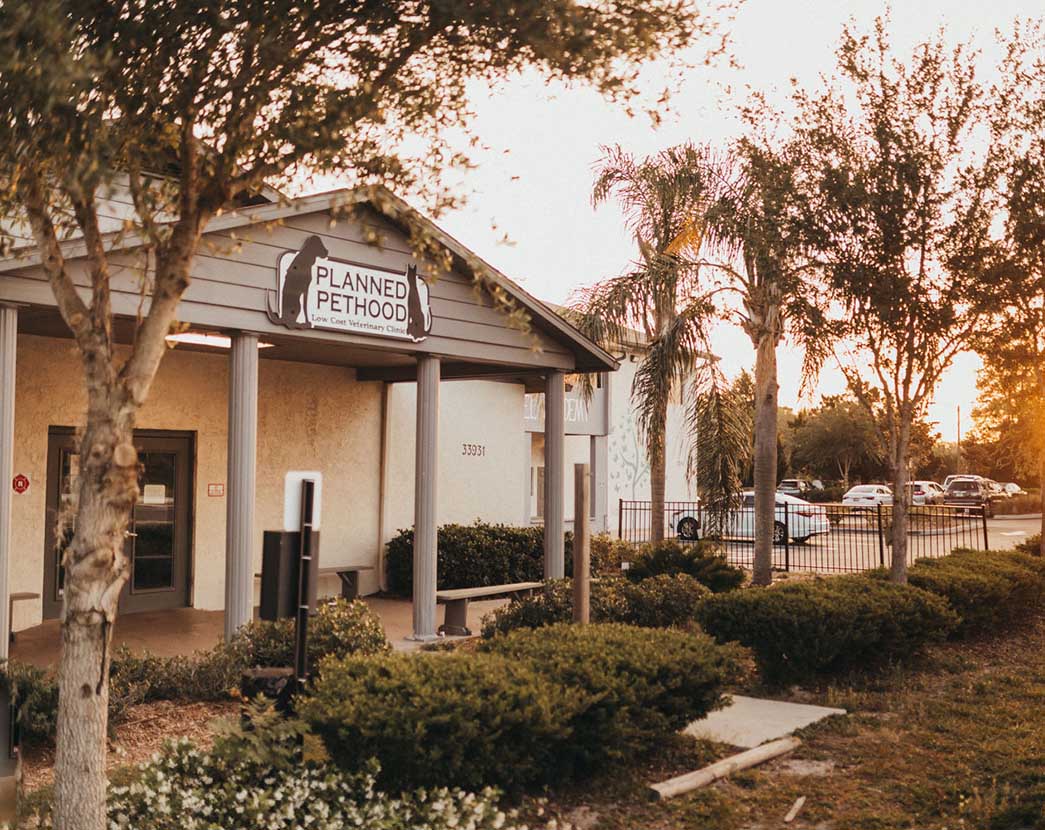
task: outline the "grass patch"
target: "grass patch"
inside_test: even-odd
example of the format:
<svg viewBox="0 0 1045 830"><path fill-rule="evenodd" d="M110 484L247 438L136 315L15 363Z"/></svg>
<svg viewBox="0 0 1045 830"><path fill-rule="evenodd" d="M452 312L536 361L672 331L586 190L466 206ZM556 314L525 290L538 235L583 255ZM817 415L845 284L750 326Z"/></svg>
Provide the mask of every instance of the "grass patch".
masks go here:
<svg viewBox="0 0 1045 830"><path fill-rule="evenodd" d="M647 801L646 785L704 765L733 751L727 748L690 741L667 746L654 756L586 783L582 789L553 791L543 805L544 813L567 821L579 808L599 815L598 830L679 830L702 827L730 830L782 826L783 817L799 795L808 799L794 827L811 828L825 822L826 827L849 830L988 828L992 830L1045 830L1045 619L1032 618L1021 629L1002 636L935 645L914 665L891 667L880 675L855 675L803 695L802 701L849 708L854 714L846 718L832 718L801 731L804 743L790 758L768 763L693 794L661 804ZM789 761L833 761L826 775L802 775L791 772Z"/></svg>

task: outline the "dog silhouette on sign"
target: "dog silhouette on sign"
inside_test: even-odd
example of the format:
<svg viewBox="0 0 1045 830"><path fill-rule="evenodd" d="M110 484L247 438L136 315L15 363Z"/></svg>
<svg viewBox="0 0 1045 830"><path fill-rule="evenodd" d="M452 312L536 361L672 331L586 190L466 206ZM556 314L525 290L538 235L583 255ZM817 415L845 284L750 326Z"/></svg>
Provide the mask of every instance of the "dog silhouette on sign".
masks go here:
<svg viewBox="0 0 1045 830"><path fill-rule="evenodd" d="M416 266L408 265L406 275L408 290L407 303L408 307L407 334L415 343L425 339L430 327L430 319L425 310L425 306L422 302L421 293L423 291L427 300L428 289L423 280L418 278Z"/></svg>
<svg viewBox="0 0 1045 830"><path fill-rule="evenodd" d="M308 293L313 277L313 267L317 259L327 257L328 251L319 236L310 236L305 242L301 249L294 257L287 269L282 287L280 307L278 311L270 307L267 314L271 321L292 328L311 328L311 322L309 318L307 305ZM304 322L299 322L298 317L304 312Z"/></svg>

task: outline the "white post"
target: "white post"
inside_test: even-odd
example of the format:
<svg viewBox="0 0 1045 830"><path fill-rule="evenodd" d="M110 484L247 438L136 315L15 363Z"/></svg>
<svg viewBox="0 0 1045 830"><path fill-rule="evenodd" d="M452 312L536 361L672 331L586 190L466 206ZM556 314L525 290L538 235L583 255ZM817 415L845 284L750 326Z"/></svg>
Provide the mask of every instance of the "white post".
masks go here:
<svg viewBox="0 0 1045 830"><path fill-rule="evenodd" d="M258 391L258 335L248 333L233 335L230 355L227 462L228 466L226 538L225 605L225 639L230 640L239 628L253 619L254 579L253 546L254 533Z"/></svg>
<svg viewBox="0 0 1045 830"><path fill-rule="evenodd" d="M9 568L11 552L12 496L14 437L16 357L17 343L17 309L5 306L0 308L0 621L0 660L8 657L11 626L12 622L9 618L10 601Z"/></svg>
<svg viewBox="0 0 1045 830"><path fill-rule="evenodd" d="M597 533L604 533L608 531L608 437L604 435L593 435L590 440L590 472L593 531Z"/></svg>
<svg viewBox="0 0 1045 830"><path fill-rule="evenodd" d="M436 638L437 530L437 475L439 391L441 367L439 357L425 355L418 359L417 372L414 545L413 592L413 639L423 641Z"/></svg>
<svg viewBox="0 0 1045 830"><path fill-rule="evenodd" d="M565 574L564 547L564 447L565 440L564 405L565 394L564 377L563 372L550 372L546 379L545 400L545 493L544 528L544 579L562 579Z"/></svg>

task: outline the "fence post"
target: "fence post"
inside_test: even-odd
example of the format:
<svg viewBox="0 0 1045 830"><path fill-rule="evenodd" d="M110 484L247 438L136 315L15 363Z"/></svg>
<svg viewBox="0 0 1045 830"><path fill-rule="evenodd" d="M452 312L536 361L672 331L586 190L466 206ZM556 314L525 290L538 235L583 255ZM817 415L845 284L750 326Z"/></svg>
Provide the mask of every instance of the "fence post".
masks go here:
<svg viewBox="0 0 1045 830"><path fill-rule="evenodd" d="M573 621L584 624L590 622L590 521L589 517L590 497L590 469L588 464L574 464L575 476L574 489L575 499L572 582L573 588Z"/></svg>
<svg viewBox="0 0 1045 830"><path fill-rule="evenodd" d="M618 538L623 540L623 499L619 497L618 502Z"/></svg>
<svg viewBox="0 0 1045 830"><path fill-rule="evenodd" d="M784 524L785 528L784 539L785 563L785 572L790 572L790 542L789 505L785 500L784 505Z"/></svg>
<svg viewBox="0 0 1045 830"><path fill-rule="evenodd" d="M877 523L877 529L879 553L879 563L881 567L885 567L885 546L882 519L882 504L876 503Z"/></svg>
<svg viewBox="0 0 1045 830"><path fill-rule="evenodd" d="M981 513L984 549L985 551L989 551L989 542L987 520L986 507L985 505L981 507Z"/></svg>

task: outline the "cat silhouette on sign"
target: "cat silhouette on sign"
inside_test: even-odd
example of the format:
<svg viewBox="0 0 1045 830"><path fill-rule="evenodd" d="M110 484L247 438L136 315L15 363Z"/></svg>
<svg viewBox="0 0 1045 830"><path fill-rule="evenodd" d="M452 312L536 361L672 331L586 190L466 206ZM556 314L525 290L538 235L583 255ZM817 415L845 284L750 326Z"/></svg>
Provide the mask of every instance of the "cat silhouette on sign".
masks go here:
<svg viewBox="0 0 1045 830"><path fill-rule="evenodd" d="M418 278L416 265L408 265L406 275L408 288L407 307L408 312L406 333L415 343L425 339L430 329L431 320L430 314L426 314L428 295L428 288L424 280ZM422 291L424 295L424 304L421 295Z"/></svg>
<svg viewBox="0 0 1045 830"><path fill-rule="evenodd" d="M310 236L290 263L283 281L279 311L270 307L267 311L270 321L292 328L311 328L312 324L308 316L307 300L309 288L313 278L313 267L317 259L327 257L328 251L319 236ZM304 321L299 323L298 318L304 311Z"/></svg>

